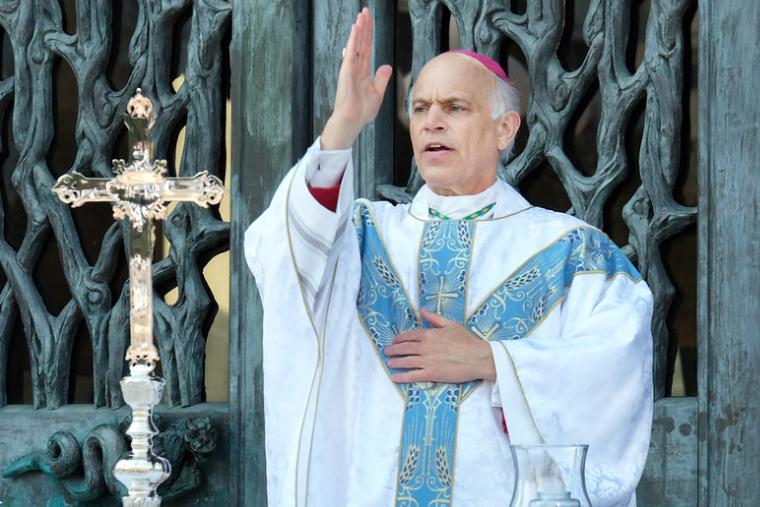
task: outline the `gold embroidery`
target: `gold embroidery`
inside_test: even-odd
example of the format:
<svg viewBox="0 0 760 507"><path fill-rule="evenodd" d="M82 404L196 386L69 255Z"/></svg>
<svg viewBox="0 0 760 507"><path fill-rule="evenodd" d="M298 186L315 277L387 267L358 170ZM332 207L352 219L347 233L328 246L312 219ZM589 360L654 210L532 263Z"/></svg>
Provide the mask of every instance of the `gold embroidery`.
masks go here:
<svg viewBox="0 0 760 507"><path fill-rule="evenodd" d="M445 282L445 277L440 275L439 280L439 286L438 291L434 294L429 295L424 298L428 301L436 300L436 313L441 315L442 306L446 298L447 299L455 299L458 297L458 293L452 292L445 292L444 286Z"/></svg>
<svg viewBox="0 0 760 507"><path fill-rule="evenodd" d="M490 341L493 337L500 326L500 323L497 322L492 326L484 332L480 330L477 326L472 326L470 330L477 336L482 339L486 341Z"/></svg>
<svg viewBox="0 0 760 507"><path fill-rule="evenodd" d="M294 270L302 301L317 342L317 348L318 352L317 363L313 374L312 381L301 421L296 458L296 473L294 490L295 500L295 505L299 505L299 480L300 458L304 427L309 405L309 400L311 399L317 377L320 361L320 355L319 334L310 308L309 307L300 278L298 274L298 268L293 248L290 230L289 209L290 197L293 183L298 174L297 170L292 173L285 200L285 225L289 251L292 265ZM307 465L307 477L308 475L308 463Z"/></svg>

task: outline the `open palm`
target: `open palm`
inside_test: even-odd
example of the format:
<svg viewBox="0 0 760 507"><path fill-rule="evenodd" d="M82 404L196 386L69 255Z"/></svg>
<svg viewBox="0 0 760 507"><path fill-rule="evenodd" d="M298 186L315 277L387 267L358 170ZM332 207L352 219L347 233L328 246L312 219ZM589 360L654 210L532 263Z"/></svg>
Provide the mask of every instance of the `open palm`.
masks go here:
<svg viewBox="0 0 760 507"><path fill-rule="evenodd" d="M350 147L364 126L375 118L382 102L392 71L389 65L382 65L373 76L371 72L371 62L373 27L373 21L369 9L365 7L357 16L348 40L339 74L333 112L322 134L322 149L340 149Z"/></svg>

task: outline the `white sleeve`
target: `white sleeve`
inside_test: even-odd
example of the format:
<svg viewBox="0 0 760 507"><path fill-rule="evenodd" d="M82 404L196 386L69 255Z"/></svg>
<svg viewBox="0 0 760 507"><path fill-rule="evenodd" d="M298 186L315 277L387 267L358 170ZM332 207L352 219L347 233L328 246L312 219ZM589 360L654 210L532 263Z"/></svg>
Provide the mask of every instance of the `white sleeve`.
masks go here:
<svg viewBox="0 0 760 507"><path fill-rule="evenodd" d="M311 146L300 161L291 169L278 188L269 206L262 215L253 222L246 232L244 246L247 263L257 281L260 293L265 298L264 279L280 270L295 268L305 305L315 321L320 320L327 285L330 278L330 266L334 266L338 253L334 247L338 242L340 235L347 232L353 199L353 170L350 150L321 152L319 137ZM328 178L342 179L336 212L326 209L313 197L307 186L307 177L321 179L317 174L327 170ZM284 250L271 247L274 242L285 246ZM283 250L287 255L272 254ZM319 169L321 163L326 165Z"/></svg>
<svg viewBox="0 0 760 507"><path fill-rule="evenodd" d="M343 150L319 150L317 157L317 164L311 164L307 169L305 176L306 183L314 187L327 188L335 186L340 182L351 159L351 148ZM318 146L319 140L314 143Z"/></svg>
<svg viewBox="0 0 760 507"><path fill-rule="evenodd" d="M523 339L503 341L502 346L508 354L494 353L498 385L511 439L525 443L538 436L546 444L589 444L586 471L587 486L593 506L629 506L644 467L650 439L653 407L652 379L651 294L644 282L635 282L622 274L609 279L603 274L586 274L575 277L559 309L561 322L557 336L535 333ZM515 407L518 412L527 408L530 417L522 420L532 422L539 435L520 434L528 425L513 427L515 418L511 415ZM508 370L511 362L514 375ZM526 405L520 404L520 394Z"/></svg>
<svg viewBox="0 0 760 507"><path fill-rule="evenodd" d="M306 492L305 478L316 407L317 392L311 389L319 366L326 310L338 258L359 252L356 241L348 235L354 233L350 220L353 197L352 169L349 150L336 212L330 211L317 202L307 187L306 176L315 174L322 158L318 139L282 180L267 208L246 230L244 241L245 258L256 279L263 309L263 342L264 410L266 422L266 448L268 488L272 505L292 505L293 491ZM282 379L287 379L288 396L281 396ZM304 504L304 492L296 500L299 505Z"/></svg>
<svg viewBox="0 0 760 507"><path fill-rule="evenodd" d="M492 406L501 408L503 413L510 439L510 443L517 445L523 445L542 444L541 438L534 423L513 362L508 352L504 341L495 340L489 342L491 348L496 370L496 381L493 385L491 399Z"/></svg>

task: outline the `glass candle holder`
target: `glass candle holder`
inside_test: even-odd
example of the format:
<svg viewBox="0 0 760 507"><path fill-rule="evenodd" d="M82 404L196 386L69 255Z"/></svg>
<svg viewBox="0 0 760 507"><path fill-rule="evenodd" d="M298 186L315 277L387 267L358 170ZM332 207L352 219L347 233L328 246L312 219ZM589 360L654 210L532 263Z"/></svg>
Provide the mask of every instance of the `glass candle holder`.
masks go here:
<svg viewBox="0 0 760 507"><path fill-rule="evenodd" d="M526 446L512 445L511 449L514 462L516 479L512 502L509 507L591 507L586 489L584 474L588 445L530 445Z"/></svg>

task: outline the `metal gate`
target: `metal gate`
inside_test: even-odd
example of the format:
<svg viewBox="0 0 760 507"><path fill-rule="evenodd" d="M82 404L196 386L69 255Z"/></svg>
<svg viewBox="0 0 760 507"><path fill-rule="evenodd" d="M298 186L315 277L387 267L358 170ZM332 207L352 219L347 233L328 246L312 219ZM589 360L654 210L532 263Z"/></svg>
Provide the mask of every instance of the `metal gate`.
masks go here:
<svg viewBox="0 0 760 507"><path fill-rule="evenodd" d="M237 213L233 213L232 243L240 244L244 227L261 211L281 177L321 130L329 114L342 47L356 12L367 3L376 19L375 64L408 62L412 81L427 59L448 47L456 31L460 46L484 52L503 61L514 78L512 59L522 63L525 75L517 85L527 92L523 140L518 139L517 155L500 174L539 204L558 207L605 229L635 262L654 292L657 307L653 327L654 342L655 416L649 461L638 491L640 505L750 505L758 495L760 439L752 429L758 422L757 387L760 347L755 337L760 320L760 299L758 295L760 246L756 228L760 191L754 161L760 153L756 126L760 113L753 93L760 76L757 24L760 6L750 0L703 1L677 0L411 0L398 2L343 0L298 1L253 4L238 11L235 52L245 70L234 82L238 98L235 122L241 165L259 170L242 173L236 181ZM402 82L388 98L376 121L363 132L354 148L358 194L404 201L420 186L395 112L408 85ZM254 325L261 310L244 302L243 295L251 293L252 282L241 277L233 291L247 306L241 325ZM404 38L398 12L407 7L412 40L399 51L398 42ZM259 447L246 477L263 470L263 455ZM590 104L597 108L591 128L579 124ZM566 58L568 43L580 44L575 60ZM561 196L554 203L543 201L543 188ZM585 134L585 150L567 140ZM673 386L676 371L683 385ZM671 397L674 390L691 396Z"/></svg>
<svg viewBox="0 0 760 507"><path fill-rule="evenodd" d="M187 142L181 161L183 175L203 170L222 176L225 157L231 157L232 215L228 226L217 211L178 206L162 230L172 247L165 259L157 256L154 273L159 296L177 285L180 297L171 305L160 296L153 301L168 405L159 411L164 450L175 462L174 480L162 492L167 504L266 505L261 359L261 307L242 255L243 230L265 208L279 180L322 128L330 111L341 50L352 20L363 3L356 0L113 0L9 0L0 2L0 25L4 32L0 70L1 155L0 218L0 467L15 473L0 479L0 500L9 505L116 505L107 472L123 445L120 427L127 415L116 385L124 373L128 306L124 264L124 230L111 222L109 209L69 210L48 191L56 177L72 169L96 177L110 174L110 158L127 156L120 114L138 85L152 97L160 115L156 131L157 156L174 161L175 138L184 125ZM755 93L760 71L756 26L760 7L754 0L701 1L687 0L398 0L367 1L376 18L375 61L408 68L412 81L426 59L455 44L500 58L525 94L524 128L515 158L500 173L536 203L568 211L606 230L633 259L655 293L655 418L649 460L639 491L639 505L748 505L760 495L757 379L760 345L754 337L760 327L758 208L760 188L754 167L760 155L756 125L760 119ZM358 194L404 201L421 183L404 145L403 118L395 111L408 83L398 83L374 124L364 130L355 148ZM205 338L217 308L201 273L205 264L230 243L229 403L204 403ZM672 398L674 370L689 361L675 319L695 320L699 367L697 396ZM693 314L684 309L685 288L672 269L674 248L698 260L692 272L698 297ZM223 150L226 85L232 100L232 151ZM698 164L697 196L683 196L684 178L692 178ZM28 406L18 382L26 360L30 373ZM688 245L698 216L699 252ZM698 101L691 103L686 84L699 83ZM81 384L74 374L89 369L92 386ZM70 404L91 391L92 404ZM699 160L688 152L699 138Z"/></svg>

